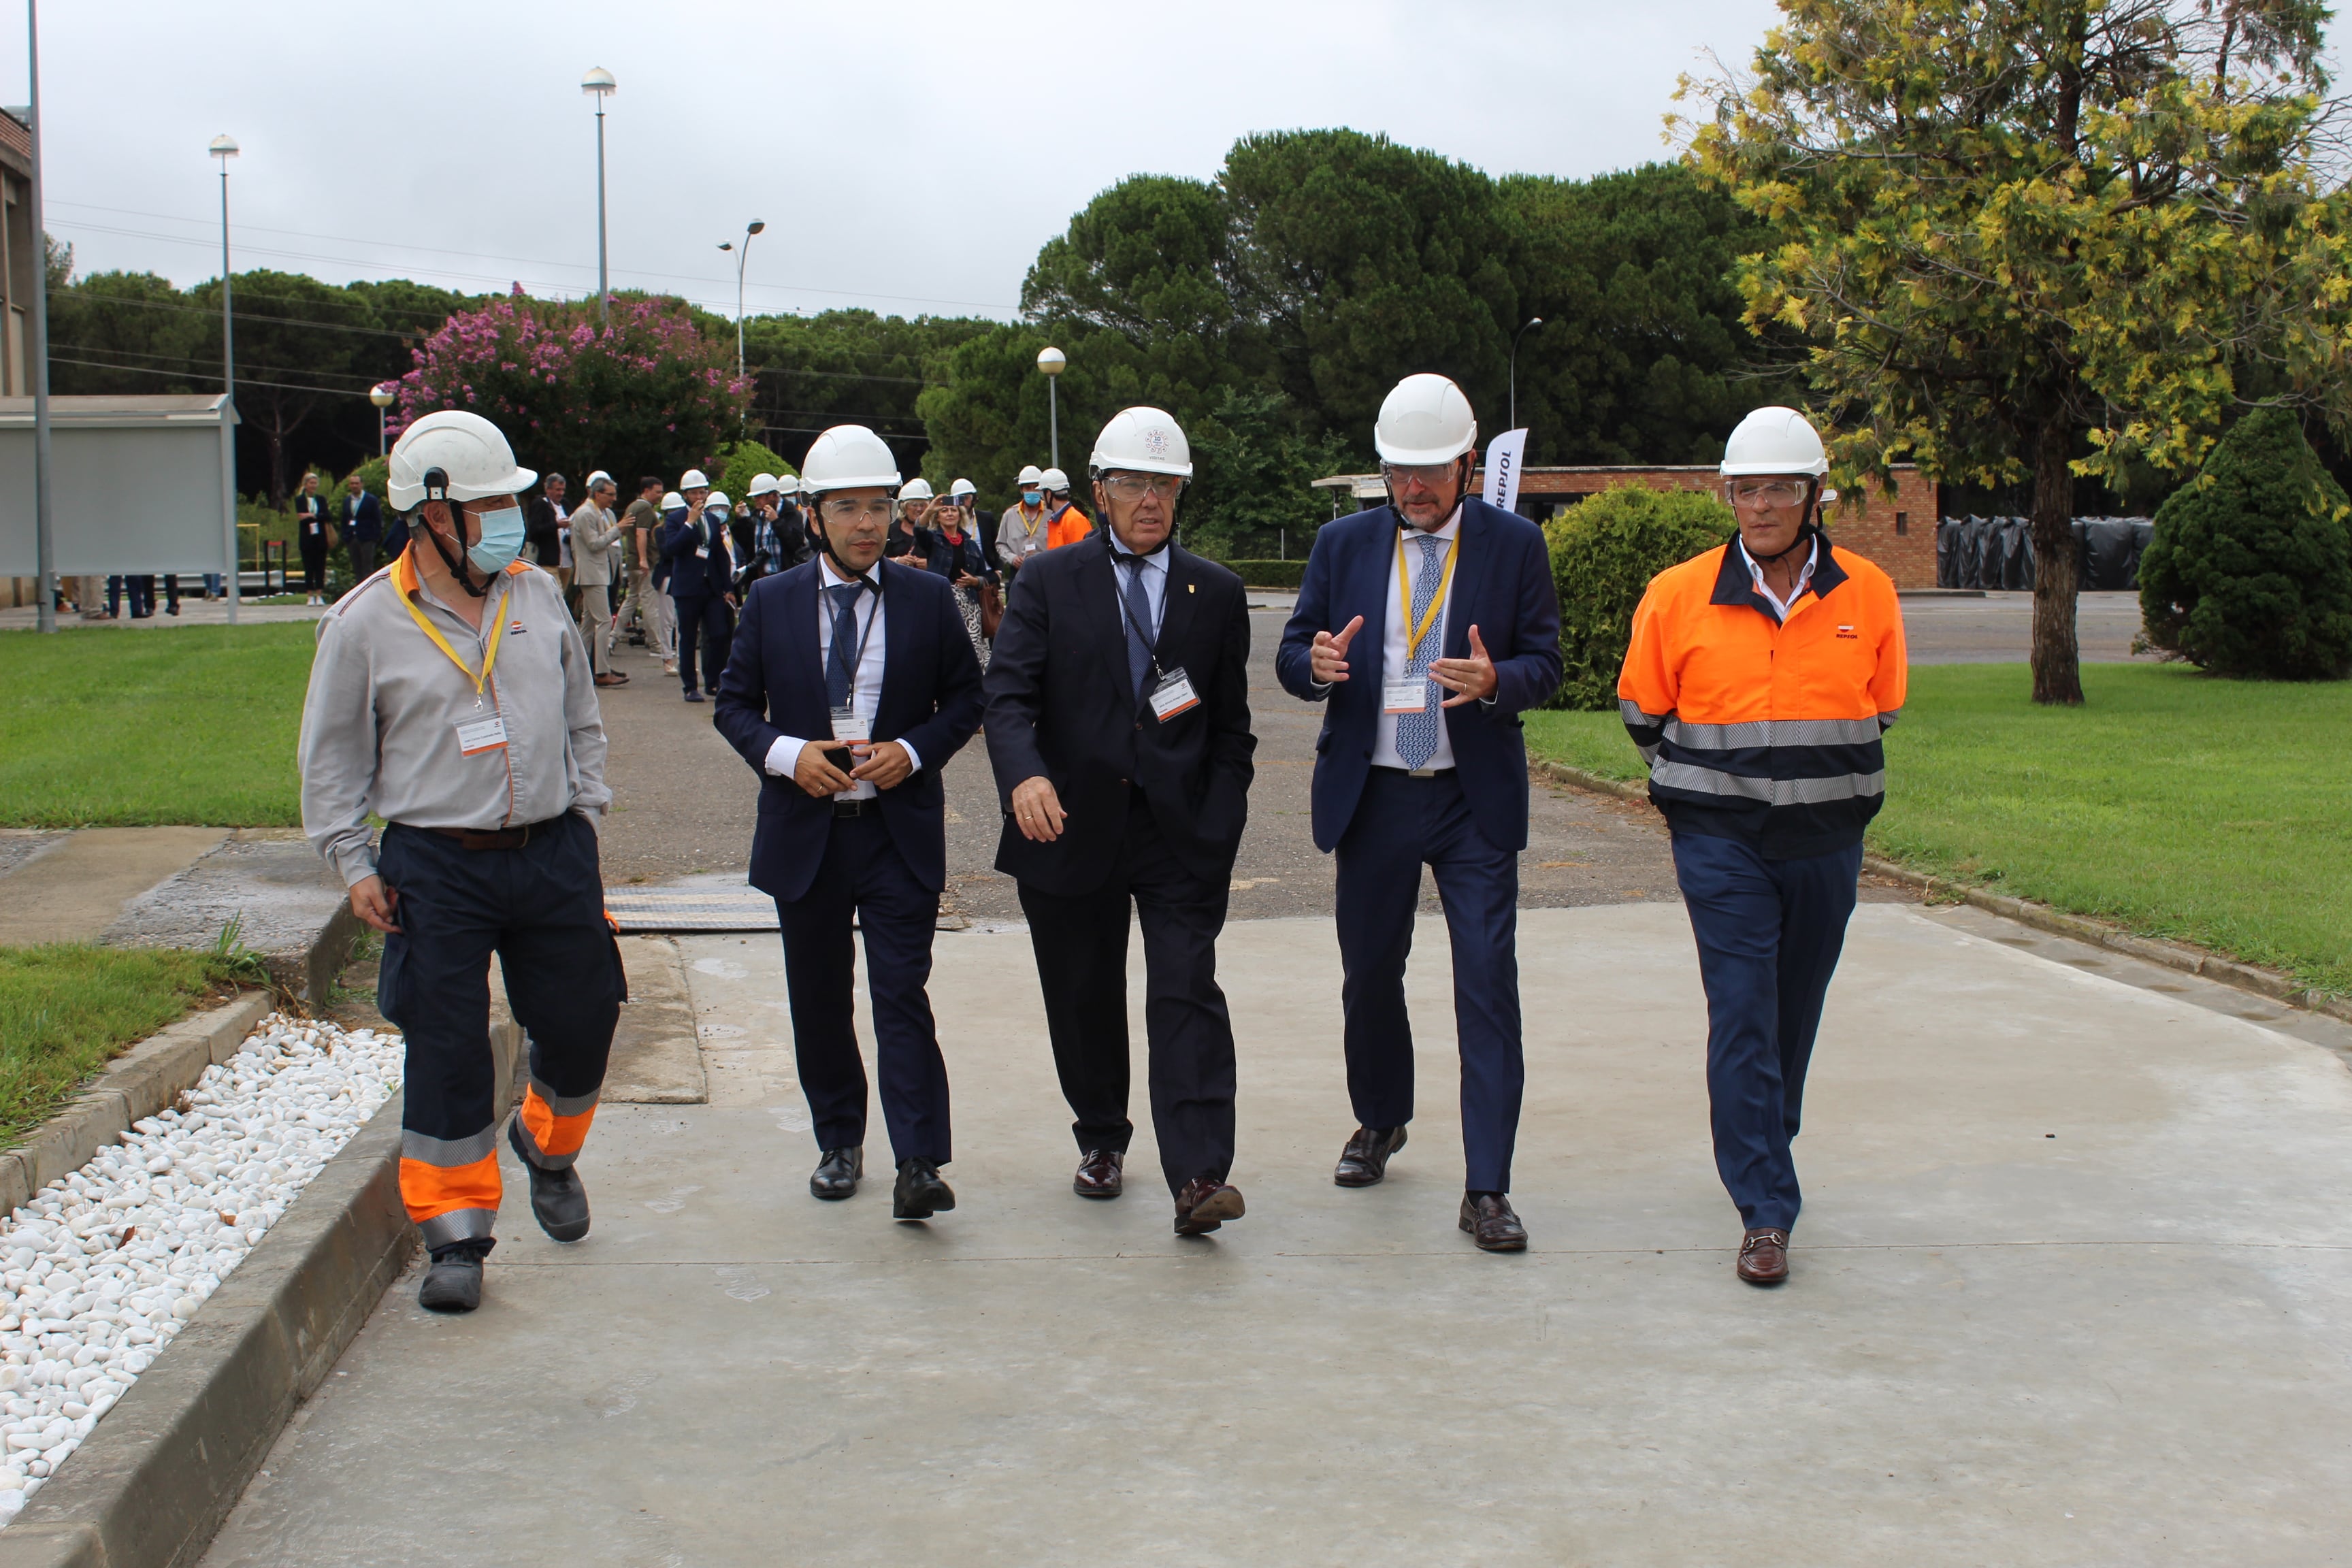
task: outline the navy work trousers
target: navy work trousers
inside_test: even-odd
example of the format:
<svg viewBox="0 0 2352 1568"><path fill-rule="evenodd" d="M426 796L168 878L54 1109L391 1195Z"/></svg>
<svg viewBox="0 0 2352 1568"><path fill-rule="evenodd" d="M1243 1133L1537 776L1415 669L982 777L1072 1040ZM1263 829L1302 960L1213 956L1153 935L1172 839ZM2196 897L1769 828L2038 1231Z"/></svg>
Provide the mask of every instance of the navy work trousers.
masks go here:
<svg viewBox="0 0 2352 1568"><path fill-rule="evenodd" d="M863 1147L870 1090L853 1026L855 964L852 917L863 931L884 1120L896 1159L922 1158L940 1165L951 1159L949 1084L927 991L940 895L922 885L908 867L881 818L869 808L866 814L835 818L815 878L802 899L777 901L798 1068L819 1150Z"/></svg>
<svg viewBox="0 0 2352 1568"><path fill-rule="evenodd" d="M1739 840L1678 833L1672 839L1676 873L1695 936L1709 1016L1706 1070L1714 1147L1719 1174L1748 1227L1791 1228L1802 1202L1790 1145L1799 1131L1805 1079L1824 1003L1856 897L1862 847L1797 859L1771 860Z"/></svg>
<svg viewBox="0 0 2352 1568"><path fill-rule="evenodd" d="M675 596L678 662L684 692L691 694L697 690L697 642L700 643L703 665L703 689L716 693L729 657L734 627L732 608L720 595Z"/></svg>
<svg viewBox="0 0 2352 1568"><path fill-rule="evenodd" d="M1466 1190L1507 1193L1524 1085L1521 1014L1516 958L1517 855L1490 844L1475 826L1456 773L1417 778L1394 768L1372 768L1353 819L1337 847L1336 923L1343 964L1344 1049L1349 1094L1357 1121L1368 1129L1405 1126L1414 1110L1414 1057L1403 985L1424 863L1431 868L1446 918L1452 950Z"/></svg>

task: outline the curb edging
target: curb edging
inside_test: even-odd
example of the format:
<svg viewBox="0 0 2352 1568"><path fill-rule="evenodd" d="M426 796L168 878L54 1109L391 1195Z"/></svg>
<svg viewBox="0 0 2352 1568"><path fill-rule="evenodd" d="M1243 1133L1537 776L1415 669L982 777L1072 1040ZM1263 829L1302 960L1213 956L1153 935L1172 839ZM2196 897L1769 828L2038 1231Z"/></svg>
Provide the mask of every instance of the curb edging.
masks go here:
<svg viewBox="0 0 2352 1568"><path fill-rule="evenodd" d="M2289 976L2222 957L2189 944L2138 936L2101 921L1912 869L1868 853L1863 864L1868 872L1915 888L1931 899L1958 900L2038 930L2067 937L2258 994L2280 1005L2352 1022L2352 999L2303 985ZM1607 778L1575 767L1540 759L1530 759L1530 769L1541 777L1589 792L1649 804L1645 786Z"/></svg>
<svg viewBox="0 0 2352 1568"><path fill-rule="evenodd" d="M397 1175L403 1096L395 1092L325 1167L79 1447L70 1465L0 1533L0 1568L184 1568L201 1558L298 1405L314 1392L408 1261L418 1238L399 1196Z"/></svg>

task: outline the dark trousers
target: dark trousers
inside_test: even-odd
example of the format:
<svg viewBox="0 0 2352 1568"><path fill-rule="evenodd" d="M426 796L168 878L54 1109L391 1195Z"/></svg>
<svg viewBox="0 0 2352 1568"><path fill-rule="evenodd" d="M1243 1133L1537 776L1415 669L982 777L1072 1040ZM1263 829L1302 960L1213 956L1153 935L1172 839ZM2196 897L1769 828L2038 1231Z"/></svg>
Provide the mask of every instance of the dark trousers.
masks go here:
<svg viewBox="0 0 2352 1568"><path fill-rule="evenodd" d="M1757 849L1734 839L1676 833L1672 840L1676 872L1696 939L1709 1017L1706 1069L1714 1146L1719 1174L1748 1227L1792 1227L1802 1202L1790 1146L1799 1131L1804 1084L1824 1002L1854 904L1862 847L1800 859L1766 860Z"/></svg>
<svg viewBox="0 0 2352 1568"><path fill-rule="evenodd" d="M376 545L375 541L352 538L348 541L347 547L352 560L354 582L363 581L374 571Z"/></svg>
<svg viewBox="0 0 2352 1568"><path fill-rule="evenodd" d="M895 1159L921 1158L941 1165L951 1159L949 1083L927 993L940 895L922 886L908 868L878 815L836 817L814 880L801 900L777 901L798 1068L820 1151L863 1146L867 1121L868 1082L853 1027L855 958L852 938L853 914L864 937L883 1112Z"/></svg>
<svg viewBox="0 0 2352 1568"><path fill-rule="evenodd" d="M729 655L733 631L732 610L722 595L675 596L679 670L685 692L691 693L697 689L696 647L698 631L703 660L703 688L717 691Z"/></svg>
<svg viewBox="0 0 2352 1568"><path fill-rule="evenodd" d="M304 592L308 594L324 594L326 587L326 574L327 547L324 539L314 540L306 537L298 541L305 574Z"/></svg>
<svg viewBox="0 0 2352 1568"><path fill-rule="evenodd" d="M1172 1194L1197 1176L1226 1179L1234 1151L1235 1053L1227 1004L1215 978L1215 943L1226 918L1230 878L1202 879L1185 866L1167 844L1139 792L1108 879L1094 892L1066 898L1020 883L1020 900L1030 925L1052 1047L1063 1092L1076 1118L1072 1127L1079 1150L1127 1150L1134 1130L1128 1115L1129 1058L1127 967L1130 900L1142 930L1147 971L1145 1011L1150 1100L1164 1177Z"/></svg>
<svg viewBox="0 0 2352 1568"><path fill-rule="evenodd" d="M1337 847L1336 925L1343 965L1344 1049L1351 1105L1360 1125L1386 1129L1409 1123L1414 1110L1414 1057L1403 985L1424 863L1432 868L1448 925L1461 1079L1460 1099L1467 1191L1508 1192L1524 1082L1521 1018L1516 956L1517 855L1491 845L1475 826L1456 774L1415 779L1397 769L1372 768L1351 824Z"/></svg>
<svg viewBox="0 0 2352 1568"><path fill-rule="evenodd" d="M409 1213L430 1247L489 1237L501 1195L496 1138L506 1108L495 1103L495 1068L488 1037L488 963L494 951L501 961L509 1005L529 1038L529 1084L520 1113L530 1161L551 1170L573 1163L593 1118L625 985L617 950L606 921L595 832L584 819L568 813L512 850L471 850L439 834L394 824L383 835L378 872L397 896L397 933L387 936L380 970L378 1008L404 1032L406 1050L401 1189Z"/></svg>
<svg viewBox="0 0 2352 1568"><path fill-rule="evenodd" d="M110 616L117 616L126 597L131 618L150 618L154 614L155 578L153 574L110 575L107 580L107 612Z"/></svg>

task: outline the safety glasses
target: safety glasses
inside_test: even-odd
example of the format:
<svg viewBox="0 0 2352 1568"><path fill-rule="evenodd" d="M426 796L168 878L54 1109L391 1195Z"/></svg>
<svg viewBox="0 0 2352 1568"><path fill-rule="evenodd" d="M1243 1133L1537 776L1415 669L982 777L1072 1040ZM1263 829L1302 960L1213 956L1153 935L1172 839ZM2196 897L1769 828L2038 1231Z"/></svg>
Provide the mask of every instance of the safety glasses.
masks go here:
<svg viewBox="0 0 2352 1568"><path fill-rule="evenodd" d="M822 514L829 521L850 524L866 521L887 525L891 517L892 504L887 498L862 499L851 497L827 498L821 506Z"/></svg>
<svg viewBox="0 0 2352 1568"><path fill-rule="evenodd" d="M1382 462L1380 471L1385 482L1392 489L1412 484L1433 489L1444 480L1455 466L1453 462L1427 465L1403 465Z"/></svg>
<svg viewBox="0 0 2352 1568"><path fill-rule="evenodd" d="M1761 506L1791 506L1802 503L1811 486L1805 480L1727 480L1725 489L1727 499L1735 505Z"/></svg>
<svg viewBox="0 0 2352 1568"><path fill-rule="evenodd" d="M1164 501L1173 501L1181 490L1183 481L1179 476L1118 472L1107 476L1102 482L1110 496L1125 502L1139 501L1148 495L1156 496Z"/></svg>

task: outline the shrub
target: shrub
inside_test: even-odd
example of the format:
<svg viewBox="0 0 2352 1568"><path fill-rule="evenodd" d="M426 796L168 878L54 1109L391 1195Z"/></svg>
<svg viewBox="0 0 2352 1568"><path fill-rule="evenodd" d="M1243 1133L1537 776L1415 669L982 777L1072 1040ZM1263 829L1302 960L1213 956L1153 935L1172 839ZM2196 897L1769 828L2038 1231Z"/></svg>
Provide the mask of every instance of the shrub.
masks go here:
<svg viewBox="0 0 2352 1568"><path fill-rule="evenodd" d="M1246 586L1255 588L1295 590L1301 586L1306 563L1305 559L1223 559L1219 562L1240 576Z"/></svg>
<svg viewBox="0 0 2352 1568"><path fill-rule="evenodd" d="M751 480L761 472L782 479L797 471L781 456L756 440L747 438L723 447L715 454L719 463L710 475L714 488L725 491L739 509L745 505Z"/></svg>
<svg viewBox="0 0 2352 1568"><path fill-rule="evenodd" d="M1728 505L1704 492L1622 487L1584 501L1546 525L1552 570L1560 604L1564 684L1549 706L1580 710L1615 710L1617 682L1630 636L1631 619L1650 581L1660 572L1726 542L1737 529Z"/></svg>
<svg viewBox="0 0 2352 1568"><path fill-rule="evenodd" d="M2145 637L2148 644L2218 675L2279 679L2343 679L2352 671L2352 531L2347 531L2347 494L2323 468L2291 412L2265 407L2243 416L2215 447L2197 480L2176 492L2159 508L2139 572Z"/></svg>

